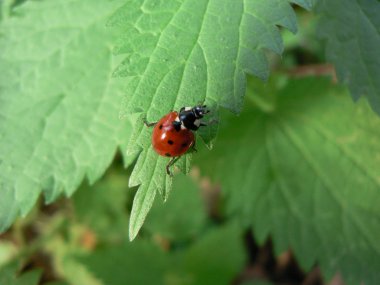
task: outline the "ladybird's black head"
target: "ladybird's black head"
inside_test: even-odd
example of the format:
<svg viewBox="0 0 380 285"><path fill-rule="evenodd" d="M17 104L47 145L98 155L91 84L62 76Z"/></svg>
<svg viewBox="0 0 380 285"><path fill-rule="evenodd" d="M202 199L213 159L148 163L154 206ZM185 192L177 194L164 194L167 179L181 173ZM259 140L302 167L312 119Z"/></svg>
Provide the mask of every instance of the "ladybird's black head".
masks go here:
<svg viewBox="0 0 380 285"><path fill-rule="evenodd" d="M200 126L204 126L207 124L202 123L201 120L205 114L209 113L210 112L206 107L206 105L198 105L194 107L182 107L179 113L179 121L185 128L196 131Z"/></svg>
<svg viewBox="0 0 380 285"><path fill-rule="evenodd" d="M206 107L206 105L198 105L194 107L193 106L192 110L194 113L197 119L198 118L203 118L204 115L210 112Z"/></svg>

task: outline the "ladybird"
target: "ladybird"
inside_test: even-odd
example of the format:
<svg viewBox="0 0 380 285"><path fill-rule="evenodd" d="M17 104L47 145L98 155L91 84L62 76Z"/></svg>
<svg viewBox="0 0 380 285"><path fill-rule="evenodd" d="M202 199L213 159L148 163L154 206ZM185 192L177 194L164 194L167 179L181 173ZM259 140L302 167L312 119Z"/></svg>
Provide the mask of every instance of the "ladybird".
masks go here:
<svg viewBox="0 0 380 285"><path fill-rule="evenodd" d="M209 112L205 105L198 105L194 107L182 107L179 112L173 111L161 118L158 122L150 123L144 121L145 125L149 127L154 127L152 134L152 142L153 148L160 156L172 157L166 167L167 174L172 176L170 168L177 160L191 148L195 149L195 138L194 131L196 131L202 126L208 125L202 121L203 116Z"/></svg>

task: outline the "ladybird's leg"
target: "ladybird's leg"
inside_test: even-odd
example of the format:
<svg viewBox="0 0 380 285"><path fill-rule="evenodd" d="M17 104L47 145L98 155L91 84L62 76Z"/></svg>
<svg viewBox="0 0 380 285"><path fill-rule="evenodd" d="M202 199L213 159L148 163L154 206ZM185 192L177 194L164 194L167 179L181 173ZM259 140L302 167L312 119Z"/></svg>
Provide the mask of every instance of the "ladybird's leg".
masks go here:
<svg viewBox="0 0 380 285"><path fill-rule="evenodd" d="M172 157L170 161L168 163L166 167L167 174L172 177L173 175L170 169L170 167L181 157L179 156L177 157Z"/></svg>
<svg viewBox="0 0 380 285"><path fill-rule="evenodd" d="M146 121L148 120L144 119L144 124L148 127L152 127L156 125L158 123L156 122L152 122L150 123Z"/></svg>
<svg viewBox="0 0 380 285"><path fill-rule="evenodd" d="M196 142L195 139L191 147L194 152L197 152L196 146Z"/></svg>

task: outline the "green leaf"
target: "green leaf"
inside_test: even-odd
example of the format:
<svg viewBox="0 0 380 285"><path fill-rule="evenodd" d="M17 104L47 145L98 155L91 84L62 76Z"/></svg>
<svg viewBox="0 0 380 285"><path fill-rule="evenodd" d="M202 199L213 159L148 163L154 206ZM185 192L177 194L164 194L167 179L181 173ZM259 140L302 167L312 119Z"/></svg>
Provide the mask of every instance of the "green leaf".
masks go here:
<svg viewBox="0 0 380 285"><path fill-rule="evenodd" d="M98 250L86 257L81 257L77 259L83 264L84 264L89 271L106 285L113 285L128 284L132 285L147 284L164 284L164 273L167 266L167 258L163 251L153 244L145 241L137 241L132 244L130 243L126 243L120 246L109 247Z"/></svg>
<svg viewBox="0 0 380 285"><path fill-rule="evenodd" d="M14 10L18 17L11 17L3 21L0 27L0 106L0 189L1 193L0 206L0 232L8 227L19 213L25 216L35 203L42 190L49 203L62 193L70 196L86 176L91 184L102 175L112 160L118 147L126 146L130 130L130 122L118 119L118 110L124 87L122 80L111 79L112 71L119 62L111 56L112 43L116 39L115 34L105 27L106 19L120 6L122 1L59 0L55 1L29 1ZM126 164L131 159L126 156Z"/></svg>
<svg viewBox="0 0 380 285"><path fill-rule="evenodd" d="M140 186L133 205L130 227L130 239L134 238L142 225L158 190L165 201L171 189L171 178L166 176L165 167L169 158L159 157L150 146L150 130L143 126L143 119L153 122L158 120L165 114L172 110L178 110L183 106L192 106L201 102L211 107L216 115L218 106L222 106L234 112L240 112L242 105L246 82L246 73L253 74L262 79L267 79L269 71L265 50L270 50L280 55L284 49L278 26L282 26L295 32L297 28L295 14L288 1L278 0L259 1L255 0L231 1L227 0L173 1L154 1L134 0L126 3L112 18L109 23L122 31L115 52L119 54L124 54L126 58L115 72L116 76L128 76L128 84L121 116L129 117L135 113L140 113L134 120L135 131L130 143L129 153L141 153L131 177L130 186ZM190 154L175 164L183 171L189 171ZM311 1L295 1L309 8ZM216 131L209 133L205 140L209 142Z"/></svg>
<svg viewBox="0 0 380 285"><path fill-rule="evenodd" d="M5 0L0 0L0 24L1 22L7 15L8 9L8 4L9 6L8 2L10 2Z"/></svg>
<svg viewBox="0 0 380 285"><path fill-rule="evenodd" d="M241 284L242 285L272 285L274 284L268 281L263 281L259 280L261 281L248 281Z"/></svg>
<svg viewBox="0 0 380 285"><path fill-rule="evenodd" d="M0 21L9 17L12 12L14 8L22 4L28 0L0 0Z"/></svg>
<svg viewBox="0 0 380 285"><path fill-rule="evenodd" d="M304 8L308 10L311 10L315 5L317 1L320 1L318 0L292 0L291 2L295 3L295 4L299 5Z"/></svg>
<svg viewBox="0 0 380 285"><path fill-rule="evenodd" d="M17 268L14 264L10 264L0 269L0 284L3 285L35 285L39 284L39 281L41 276L41 272L40 270L36 270L30 271L23 273L19 276L17 274Z"/></svg>
<svg viewBox="0 0 380 285"><path fill-rule="evenodd" d="M128 218L126 206L128 198L126 193L131 190L128 188L128 177L123 168L117 169L112 168L102 179L92 186L84 185L72 196L76 221L86 226L96 233L100 239L113 240L123 238L128 234Z"/></svg>
<svg viewBox="0 0 380 285"><path fill-rule="evenodd" d="M222 184L228 216L238 217L245 226L253 225L256 238L262 244L271 234L277 255L291 247L303 268L308 271L317 261L326 278L330 279L335 272L339 271L349 284L377 284L380 277L380 245L378 241L380 234L380 211L378 206L380 202L380 118L375 115L363 101L355 105L341 88L331 85L327 79L290 80L286 86L277 93L275 108L267 113L260 111L255 107L248 107L240 117L224 116L218 143L213 152L200 153L198 163L203 172Z"/></svg>
<svg viewBox="0 0 380 285"><path fill-rule="evenodd" d="M362 96L366 96L374 110L380 114L380 58L379 54L380 38L380 4L378 0L350 0L346 1L334 0L319 0L316 6L316 12L321 15L318 29L320 38L326 41L326 52L327 60L331 62L335 65L337 74L339 81L348 85L352 95L355 100Z"/></svg>
<svg viewBox="0 0 380 285"><path fill-rule="evenodd" d="M32 271L31 271L24 273L16 279L14 283L10 283L10 284L19 285L37 285L39 282L41 275L41 271L39 270L34 270ZM8 284L3 284L6 285Z"/></svg>
<svg viewBox="0 0 380 285"><path fill-rule="evenodd" d="M62 224L63 217L57 215L45 226L43 234L45 238L43 245L43 251L49 254L51 262L54 267L54 272L68 283L71 285L81 284L92 285L103 285L101 281L94 276L82 263L77 260L76 256L88 252L88 249L85 248L84 232L80 225L73 223ZM57 222L61 224L60 232L54 232L54 234L47 239L45 236L52 232L51 227L58 223ZM83 229L88 230L88 227Z"/></svg>
<svg viewBox="0 0 380 285"><path fill-rule="evenodd" d="M18 251L18 249L15 244L9 241L4 240L0 240L0 267L5 264L9 262L15 256Z"/></svg>
<svg viewBox="0 0 380 285"><path fill-rule="evenodd" d="M183 267L186 274L191 282L190 284L199 285L203 285L216 284L220 285L225 284L230 284L234 277L242 270L245 260L245 255L243 245L243 238L241 232L237 226L233 225L227 225L213 230L208 233L192 246L188 249L183 258Z"/></svg>
<svg viewBox="0 0 380 285"><path fill-rule="evenodd" d="M182 247L181 249L165 252L154 244L146 240L139 239L132 243L127 243L97 249L86 256L77 257L78 261L99 280L104 284L111 285L128 284L132 285L147 284L162 284L195 285L230 284L230 282L243 267L245 257L242 241L241 232L237 226L228 225L213 229L202 236L187 247Z"/></svg>
<svg viewBox="0 0 380 285"><path fill-rule="evenodd" d="M150 232L171 240L182 240L194 238L206 224L206 213L200 190L191 178L183 175L179 175L175 177L173 184L173 192L171 198L165 203L163 203L162 199L156 199L155 203L151 210L151 212L145 223L143 228L148 230Z"/></svg>

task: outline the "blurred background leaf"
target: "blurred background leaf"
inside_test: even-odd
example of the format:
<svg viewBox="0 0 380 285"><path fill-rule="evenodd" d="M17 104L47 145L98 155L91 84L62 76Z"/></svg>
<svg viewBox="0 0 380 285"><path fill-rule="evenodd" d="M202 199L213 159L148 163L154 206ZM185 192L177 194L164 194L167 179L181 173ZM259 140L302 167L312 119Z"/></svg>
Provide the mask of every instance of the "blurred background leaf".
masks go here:
<svg viewBox="0 0 380 285"><path fill-rule="evenodd" d="M168 266L168 258L164 252L156 245L147 241L137 241L133 244L126 240L123 244L112 247L101 248L90 255L82 258L80 260L94 275L106 285L117 285L127 283L132 285L136 284L164 284L164 273Z"/></svg>
<svg viewBox="0 0 380 285"><path fill-rule="evenodd" d="M379 279L380 249L376 237L380 235L380 212L378 206L380 202L380 176L378 175L380 167L380 118L372 112L364 100L355 105L347 96L345 90L338 86L332 86L329 79L308 78L289 81L277 92L274 106L268 111L259 111L256 104L248 104L245 110L237 119L228 114L222 116L221 129L217 144L212 152L205 151L199 154L196 162L205 174L210 176L222 185L228 217L238 217L243 226L253 225L255 236L261 244L271 235L273 239L276 255L291 248L303 268L308 271L317 261L328 280L337 271L341 272L349 284L358 284L362 279L372 285Z"/></svg>
<svg viewBox="0 0 380 285"><path fill-rule="evenodd" d="M40 270L35 270L26 272L18 276L17 273L17 265L13 264L11 264L0 269L0 284L3 285L38 285L40 280L41 272Z"/></svg>
<svg viewBox="0 0 380 285"><path fill-rule="evenodd" d="M143 229L145 229L151 233L157 234L166 239L174 241L184 241L195 237L203 230L206 225L206 213L201 191L199 187L190 177L180 174L174 180L173 189L176 189L170 194L170 199L165 203L160 199L156 199L155 203L144 225Z"/></svg>
<svg viewBox="0 0 380 285"><path fill-rule="evenodd" d="M129 200L127 195L129 190L126 172L124 169L114 168L109 171L107 176L98 183L93 186L83 185L80 190L73 195L72 199L76 221L86 226L96 235L96 239L101 239L106 242L117 241L128 234L128 214L127 207Z"/></svg>
<svg viewBox="0 0 380 285"><path fill-rule="evenodd" d="M245 255L243 245L240 240L242 236L239 228L233 225L229 225L211 231L208 233L188 249L188 251L184 253L184 269L191 281L190 284L198 285L209 284L230 284L233 279L238 273L245 261Z"/></svg>

